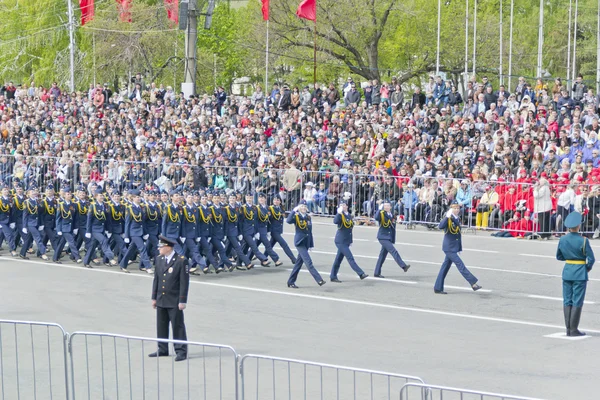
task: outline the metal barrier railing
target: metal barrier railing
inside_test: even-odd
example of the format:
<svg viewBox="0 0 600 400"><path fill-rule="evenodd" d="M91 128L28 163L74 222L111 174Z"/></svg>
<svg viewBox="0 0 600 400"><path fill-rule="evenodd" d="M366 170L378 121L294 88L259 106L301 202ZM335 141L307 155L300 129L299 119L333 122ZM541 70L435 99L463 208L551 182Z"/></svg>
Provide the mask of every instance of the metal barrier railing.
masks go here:
<svg viewBox="0 0 600 400"><path fill-rule="evenodd" d="M224 345L148 338L91 332L74 332L69 339L72 394L72 399L116 399L120 398L167 399L203 399L236 400L238 396L238 355L232 347ZM180 362L174 362L174 356L164 357L148 358L148 354L156 351L158 342L166 342L170 344L187 344L187 360Z"/></svg>
<svg viewBox="0 0 600 400"><path fill-rule="evenodd" d="M418 383L407 383L401 388L399 399L404 400L455 400L541 400L543 399L495 393L456 388Z"/></svg>
<svg viewBox="0 0 600 400"><path fill-rule="evenodd" d="M412 376L321 363L260 355L249 354L242 357L240 363L241 386L240 390L241 400L288 399L296 398L313 399L392 399L405 384L411 381L423 383L422 379Z"/></svg>
<svg viewBox="0 0 600 400"><path fill-rule="evenodd" d="M0 320L0 389L1 399L15 399L19 400L34 399L69 399L68 373L66 343L68 335L60 325L53 323L26 321Z"/></svg>

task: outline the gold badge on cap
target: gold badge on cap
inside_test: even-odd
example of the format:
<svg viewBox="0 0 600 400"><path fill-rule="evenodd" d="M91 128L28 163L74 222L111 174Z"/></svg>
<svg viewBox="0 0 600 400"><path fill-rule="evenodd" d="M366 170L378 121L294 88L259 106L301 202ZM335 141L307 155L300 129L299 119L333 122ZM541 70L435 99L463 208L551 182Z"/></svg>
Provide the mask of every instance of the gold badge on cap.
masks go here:
<svg viewBox="0 0 600 400"><path fill-rule="evenodd" d="M173 267L171 267L168 269L168 273L172 273L173 271Z"/></svg>

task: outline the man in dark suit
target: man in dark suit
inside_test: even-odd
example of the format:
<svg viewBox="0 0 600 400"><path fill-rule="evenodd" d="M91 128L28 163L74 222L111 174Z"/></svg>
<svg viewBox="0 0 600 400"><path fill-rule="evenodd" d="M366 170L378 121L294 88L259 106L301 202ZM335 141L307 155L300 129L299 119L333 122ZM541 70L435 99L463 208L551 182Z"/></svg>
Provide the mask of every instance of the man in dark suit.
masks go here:
<svg viewBox="0 0 600 400"><path fill-rule="evenodd" d="M377 238L381 245L381 249L380 252L374 273L374 276L378 278L385 278L381 273L382 267L388 253L392 256L398 265L406 272L409 270L410 266L403 261L400 255L394 246L396 235L396 221L392 212L391 204L389 200L384 200L381 210L375 216L376 221L379 225L377 236Z"/></svg>
<svg viewBox="0 0 600 400"><path fill-rule="evenodd" d="M183 311L186 307L189 285L189 270L185 257L176 253L173 248L178 242L160 235L159 250L160 255L156 260L152 296L152 305L157 311L157 338L162 339L169 339L169 323L171 324L173 333L173 340L187 341ZM175 361L184 361L187 357L187 344L174 344L176 355ZM158 351L151 353L148 357L157 357L168 356L168 343L158 342Z"/></svg>
<svg viewBox="0 0 600 400"><path fill-rule="evenodd" d="M472 275L458 255L462 248L460 221L460 206L457 202L453 202L450 209L437 227L444 230L445 232L442 248L446 256L439 273L434 286L434 292L437 294L447 294L444 290L444 280L453 262L459 271L469 283L474 291L481 289L477 282L477 278Z"/></svg>
<svg viewBox="0 0 600 400"><path fill-rule="evenodd" d="M335 237L334 242L338 250L332 268L330 276L330 282L341 283L337 276L341 263L345 257L346 258L351 267L359 276L361 280L367 278L368 276L358 265L355 260L350 249L350 245L353 243L352 234L354 223L351 213L348 213L348 206L345 201L341 201L336 214L333 221L338 227Z"/></svg>

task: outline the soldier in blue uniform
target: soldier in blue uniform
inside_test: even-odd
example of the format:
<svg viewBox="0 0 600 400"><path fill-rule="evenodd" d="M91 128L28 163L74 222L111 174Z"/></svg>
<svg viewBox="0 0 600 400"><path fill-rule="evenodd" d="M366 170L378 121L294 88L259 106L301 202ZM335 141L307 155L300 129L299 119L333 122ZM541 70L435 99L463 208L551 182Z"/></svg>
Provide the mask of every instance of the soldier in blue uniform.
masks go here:
<svg viewBox="0 0 600 400"><path fill-rule="evenodd" d="M454 263L461 274L469 283L474 291L482 289L477 283L478 279L467 269L464 263L459 256L458 253L462 251L462 243L460 221L460 205L455 200L451 205L446 215L439 224L438 228L444 230L444 236L442 248L445 254L445 258L440 270L434 286L434 293L439 294L447 294L444 290L444 281L449 270L453 263Z"/></svg>
<svg viewBox="0 0 600 400"><path fill-rule="evenodd" d="M279 255L274 251L269 237L270 221L270 213L267 204L267 199L265 193L258 193L258 205L255 206L256 214L256 230L258 237L255 242L257 247L262 243L265 249L264 255L270 257L275 263L275 267L280 266L284 263L279 259Z"/></svg>
<svg viewBox="0 0 600 400"><path fill-rule="evenodd" d="M40 226L44 243L47 248L48 241L56 253L58 245L58 236L56 230L56 220L57 202L55 198L55 190L53 184L48 184L46 191L46 197L41 201L40 212Z"/></svg>
<svg viewBox="0 0 600 400"><path fill-rule="evenodd" d="M225 208L226 219L225 220L225 232L230 248L236 253L238 266L235 268L240 269L252 269L254 266L243 251L239 241L243 238L239 231L239 220L240 218L239 213L236 207L236 195L229 195L229 203ZM244 267L241 267L243 263Z"/></svg>
<svg viewBox="0 0 600 400"><path fill-rule="evenodd" d="M271 246L278 244L294 265L298 260L283 237L283 224L285 219L284 212L281 206L281 197L277 193L273 198L273 205L269 207L270 221Z"/></svg>
<svg viewBox="0 0 600 400"><path fill-rule="evenodd" d="M312 231L312 223L311 218L308 214L305 200L301 200L300 204L294 208L292 212L287 216L286 223L295 225L295 232L294 243L298 252L297 260L287 282L287 287L297 289L298 287L295 283L300 270L304 262L309 271L320 287L326 283L315 268L309 254L308 250L314 246Z"/></svg>
<svg viewBox="0 0 600 400"><path fill-rule="evenodd" d="M29 259L26 255L29 248L32 244L34 240L42 259L49 260L46 254L46 247L43 242L42 237L40 232L44 229L41 225L39 194L37 188L33 187L30 190L29 198L24 202L23 221L23 226L22 231L24 235L24 243L20 252L20 257L23 259Z"/></svg>
<svg viewBox="0 0 600 400"><path fill-rule="evenodd" d="M23 192L23 186L20 182L14 183L15 189L15 193L13 198L13 202L14 206L12 209L13 215L12 219L15 224L15 245L18 246L21 241L22 236L23 224L23 214L25 207L25 202L26 198Z"/></svg>
<svg viewBox="0 0 600 400"><path fill-rule="evenodd" d="M203 268L204 273L209 273L209 265L211 265L217 274L223 271L224 267L219 267L218 263L213 255L211 247L211 228L213 224L211 211L209 207L207 195L200 196L200 203L197 207L199 212L198 229L198 237L197 241L199 246L199 253L206 258L206 264Z"/></svg>
<svg viewBox="0 0 600 400"><path fill-rule="evenodd" d="M59 236L58 245L53 256L53 261L60 264L60 258L66 243L68 243L71 254L71 258L78 263L82 263L82 260L75 241L75 235L77 231L78 222L77 221L79 217L76 205L72 200L72 193L69 186L66 186L62 189L64 198L60 203L59 201L56 212L56 227L58 238Z"/></svg>
<svg viewBox="0 0 600 400"><path fill-rule="evenodd" d="M114 266L118 265L117 261L113 259L115 257L108 243L108 238L106 234L107 230L107 208L104 203L104 195L102 189L98 188L95 193L95 201L89 208L87 217L85 237L90 240L90 243L83 261L85 267L92 268L90 262L98 246L100 246L103 255L110 260L109 265Z"/></svg>
<svg viewBox="0 0 600 400"><path fill-rule="evenodd" d="M226 196L224 192L219 200L213 202L209 209L211 214L211 223L210 234L211 244L213 248L218 254L220 259L218 263L217 271L223 271L226 267L229 272L233 271L234 267L232 263L227 256L225 245L224 243L225 239L225 223L227 216L225 208L226 204Z"/></svg>
<svg viewBox="0 0 600 400"><path fill-rule="evenodd" d="M567 336L583 336L586 334L578 330L583 305L585 297L588 278L588 273L592 268L595 261L594 254L588 239L579 233L579 229L582 222L582 215L577 212L571 212L565 220L564 225L569 231L565 236L561 237L558 246L556 256L557 260L565 262L562 275L563 283L563 309Z"/></svg>
<svg viewBox="0 0 600 400"><path fill-rule="evenodd" d="M337 253L332 268L330 276L330 282L341 283L337 275L342 262L345 257L353 270L356 272L361 280L367 278L368 276L357 264L350 249L353 239L352 234L354 223L352 216L348 211L348 206L346 202L342 200L333 221L338 227L335 237L334 242L337 248Z"/></svg>
<svg viewBox="0 0 600 400"><path fill-rule="evenodd" d="M107 229L106 234L109 239L109 245L120 262L125 254L126 248L123 236L125 229L125 207L122 203L120 193L115 188L111 194L111 201L106 203L107 211L107 224L106 222ZM107 258L105 257L105 263L107 262Z"/></svg>
<svg viewBox="0 0 600 400"><path fill-rule="evenodd" d="M245 243L243 250L250 249L251 253L250 254L254 254L261 263L262 266L269 266L270 263L265 255L260 251L256 245L255 240L259 235L256 229L257 212L255 206L252 204L253 200L253 195L249 194L246 197L246 203L241 206L239 229ZM248 257L252 258L251 255Z"/></svg>
<svg viewBox="0 0 600 400"><path fill-rule="evenodd" d="M199 237L198 227L200 216L198 207L193 204L193 196L191 193L187 193L185 197L186 202L182 209L182 215L183 213L180 242L182 242L183 254L190 260L189 264L193 266L189 270L191 274L197 270L199 265L203 270L207 267L198 250L197 241Z"/></svg>
<svg viewBox="0 0 600 400"><path fill-rule="evenodd" d="M85 249L87 250L89 246L89 240L85 236L86 233L87 217L90 205L88 196L84 186L80 185L77 190L77 199L75 199L74 203L77 209L77 226L74 230L75 238L75 247L79 250L85 241Z"/></svg>
<svg viewBox="0 0 600 400"><path fill-rule="evenodd" d="M145 217L144 222L144 229L148 237L145 244L147 256L153 261L158 253L158 238L160 231L162 220L162 215L158 204L156 201L157 193L154 189L147 192L147 198L145 204L143 205ZM146 272L152 273L151 269Z"/></svg>
<svg viewBox="0 0 600 400"><path fill-rule="evenodd" d="M13 211L14 203L10 197L10 191L8 186L4 185L2 188L2 195L0 198L0 228L9 245L10 251L13 257L17 256L16 247L16 243L15 241L16 235L15 231L16 225L14 218L15 216Z"/></svg>
<svg viewBox="0 0 600 400"><path fill-rule="evenodd" d="M127 269L128 262L134 258L137 251L140 255L140 265L139 270L152 273L152 266L146 250L144 240L148 240L149 236L145 229L145 220L147 217L140 203L140 191L136 189L128 191L133 200L125 212L125 218L124 241L128 246L127 250L120 263L120 267L123 272L130 273Z"/></svg>
<svg viewBox="0 0 600 400"><path fill-rule="evenodd" d="M160 255L156 260L152 294L152 307L157 310L157 338L162 339L169 339L169 323L172 328L174 340L186 341L187 337L183 311L186 307L189 288L189 271L185 257L175 252L174 247L177 242L161 235L159 247ZM184 361L187 357L187 344L174 344L176 355L175 361ZM157 351L148 355L150 357L157 357L168 356L168 343L159 342Z"/></svg>
<svg viewBox="0 0 600 400"><path fill-rule="evenodd" d="M396 235L396 221L392 213L391 204L389 200L385 200L382 205L382 209L375 215L375 219L379 226L377 237L378 240L381 245L381 250L376 265L374 276L378 278L385 278L381 273L383 264L388 254L391 254L397 264L406 272L410 269L410 265L405 263L394 246Z"/></svg>
<svg viewBox="0 0 600 400"><path fill-rule="evenodd" d="M174 246L175 251L180 255L184 255L183 248L177 241L181 237L183 212L180 203L180 194L175 188L171 193L171 202L165 205L162 211L163 215L161 229L161 235L177 243Z"/></svg>

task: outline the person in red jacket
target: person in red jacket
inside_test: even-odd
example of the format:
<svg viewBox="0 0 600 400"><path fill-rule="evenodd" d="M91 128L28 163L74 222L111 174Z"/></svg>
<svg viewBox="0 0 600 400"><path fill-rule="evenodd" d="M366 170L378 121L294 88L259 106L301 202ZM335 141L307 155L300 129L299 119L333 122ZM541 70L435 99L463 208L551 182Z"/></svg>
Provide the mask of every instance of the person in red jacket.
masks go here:
<svg viewBox="0 0 600 400"><path fill-rule="evenodd" d="M519 224L517 230L517 238L520 239L531 236L533 231L533 222L531 219L531 213L528 209L524 214L524 218L519 221Z"/></svg>
<svg viewBox="0 0 600 400"><path fill-rule="evenodd" d="M516 212L513 217L508 220L504 223L503 230L495 233L490 236L498 237L516 237L518 234L518 230L521 218L521 214L518 212Z"/></svg>

